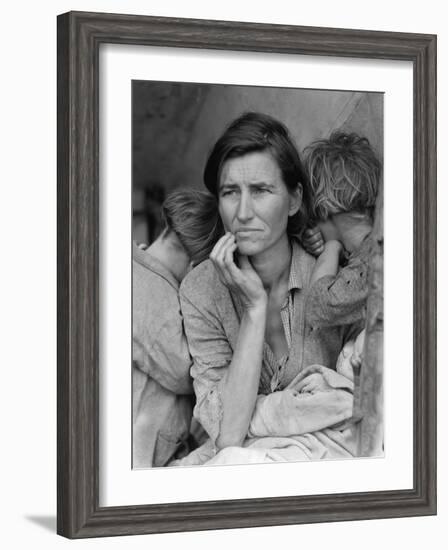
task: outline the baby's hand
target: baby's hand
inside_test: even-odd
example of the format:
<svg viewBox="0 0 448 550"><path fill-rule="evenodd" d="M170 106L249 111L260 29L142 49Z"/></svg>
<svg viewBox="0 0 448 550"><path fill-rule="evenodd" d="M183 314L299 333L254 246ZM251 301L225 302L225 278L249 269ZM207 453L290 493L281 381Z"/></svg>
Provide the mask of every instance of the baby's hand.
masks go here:
<svg viewBox="0 0 448 550"><path fill-rule="evenodd" d="M296 385L294 389L296 393L309 393L313 394L319 392L331 391L333 388L327 382L322 374L318 372L315 372L307 376Z"/></svg>
<svg viewBox="0 0 448 550"><path fill-rule="evenodd" d="M324 241L323 236L321 232L317 226L316 227L310 228L304 231L303 238L303 244L306 251L314 256L319 256L323 252L324 248Z"/></svg>

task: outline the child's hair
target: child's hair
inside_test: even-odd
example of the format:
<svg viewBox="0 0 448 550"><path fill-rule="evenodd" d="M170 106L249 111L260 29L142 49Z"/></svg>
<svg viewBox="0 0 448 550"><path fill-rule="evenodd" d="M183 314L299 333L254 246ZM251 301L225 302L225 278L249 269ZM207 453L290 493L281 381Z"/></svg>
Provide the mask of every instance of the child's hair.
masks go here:
<svg viewBox="0 0 448 550"><path fill-rule="evenodd" d="M312 194L311 202L313 215L319 220L324 220L337 213L354 211L368 214L372 216L381 175L381 164L368 139L353 133L348 134L336 129L328 139L317 140L305 149L305 164L308 172Z"/></svg>
<svg viewBox="0 0 448 550"><path fill-rule="evenodd" d="M194 265L198 264L207 259L213 247L224 232L222 224L219 216L216 198L211 193L194 190L182 190L170 193L162 205L162 216L166 229L175 233Z"/></svg>

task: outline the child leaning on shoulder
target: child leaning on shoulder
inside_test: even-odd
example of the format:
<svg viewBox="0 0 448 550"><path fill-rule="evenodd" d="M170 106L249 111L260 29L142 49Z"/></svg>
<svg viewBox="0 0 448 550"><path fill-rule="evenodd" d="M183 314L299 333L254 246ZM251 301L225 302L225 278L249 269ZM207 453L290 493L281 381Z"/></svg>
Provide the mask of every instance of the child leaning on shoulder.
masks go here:
<svg viewBox="0 0 448 550"><path fill-rule="evenodd" d="M329 138L313 142L306 150L306 163L312 191L311 203L316 226L307 230L304 235L304 246L317 257L311 278L306 307L306 320L312 326L322 326L359 324L360 330L364 324L368 287L367 277L373 224L373 215L381 173L381 164L368 140L353 133L348 134L341 131L334 131ZM345 264L340 268L341 260Z"/></svg>

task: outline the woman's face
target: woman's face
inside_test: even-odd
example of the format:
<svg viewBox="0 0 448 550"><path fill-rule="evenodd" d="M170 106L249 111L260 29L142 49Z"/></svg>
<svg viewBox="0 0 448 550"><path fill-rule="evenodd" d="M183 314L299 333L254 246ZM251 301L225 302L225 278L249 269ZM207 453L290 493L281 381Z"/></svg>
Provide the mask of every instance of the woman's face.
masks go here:
<svg viewBox="0 0 448 550"><path fill-rule="evenodd" d="M286 236L288 217L294 214L299 210L301 203L301 187L294 193L289 192L283 180L279 166L269 151L247 153L241 157L231 158L224 162L221 172L218 191L219 203L219 212L226 231L232 232L235 236L238 247L238 251L242 254L250 256L266 251Z"/></svg>

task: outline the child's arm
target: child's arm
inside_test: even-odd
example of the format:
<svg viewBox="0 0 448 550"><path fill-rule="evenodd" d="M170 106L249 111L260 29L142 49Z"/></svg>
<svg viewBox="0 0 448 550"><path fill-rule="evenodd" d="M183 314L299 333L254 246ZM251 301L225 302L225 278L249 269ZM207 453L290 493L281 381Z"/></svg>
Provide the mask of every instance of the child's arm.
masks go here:
<svg viewBox="0 0 448 550"><path fill-rule="evenodd" d="M314 327L351 325L365 320L365 308L367 300L368 290L367 276L369 251L370 246L367 241L361 251L349 259L347 265L337 270L331 274L325 273L316 265L311 277L312 281L309 288L305 307L305 315L307 324ZM334 269L334 262L332 267L327 265L327 269Z"/></svg>
<svg viewBox="0 0 448 550"><path fill-rule="evenodd" d="M310 283L312 285L324 276L334 276L337 274L339 267L339 262L343 249L342 244L336 240L331 240L324 243L324 247L323 251L317 259L311 276Z"/></svg>

